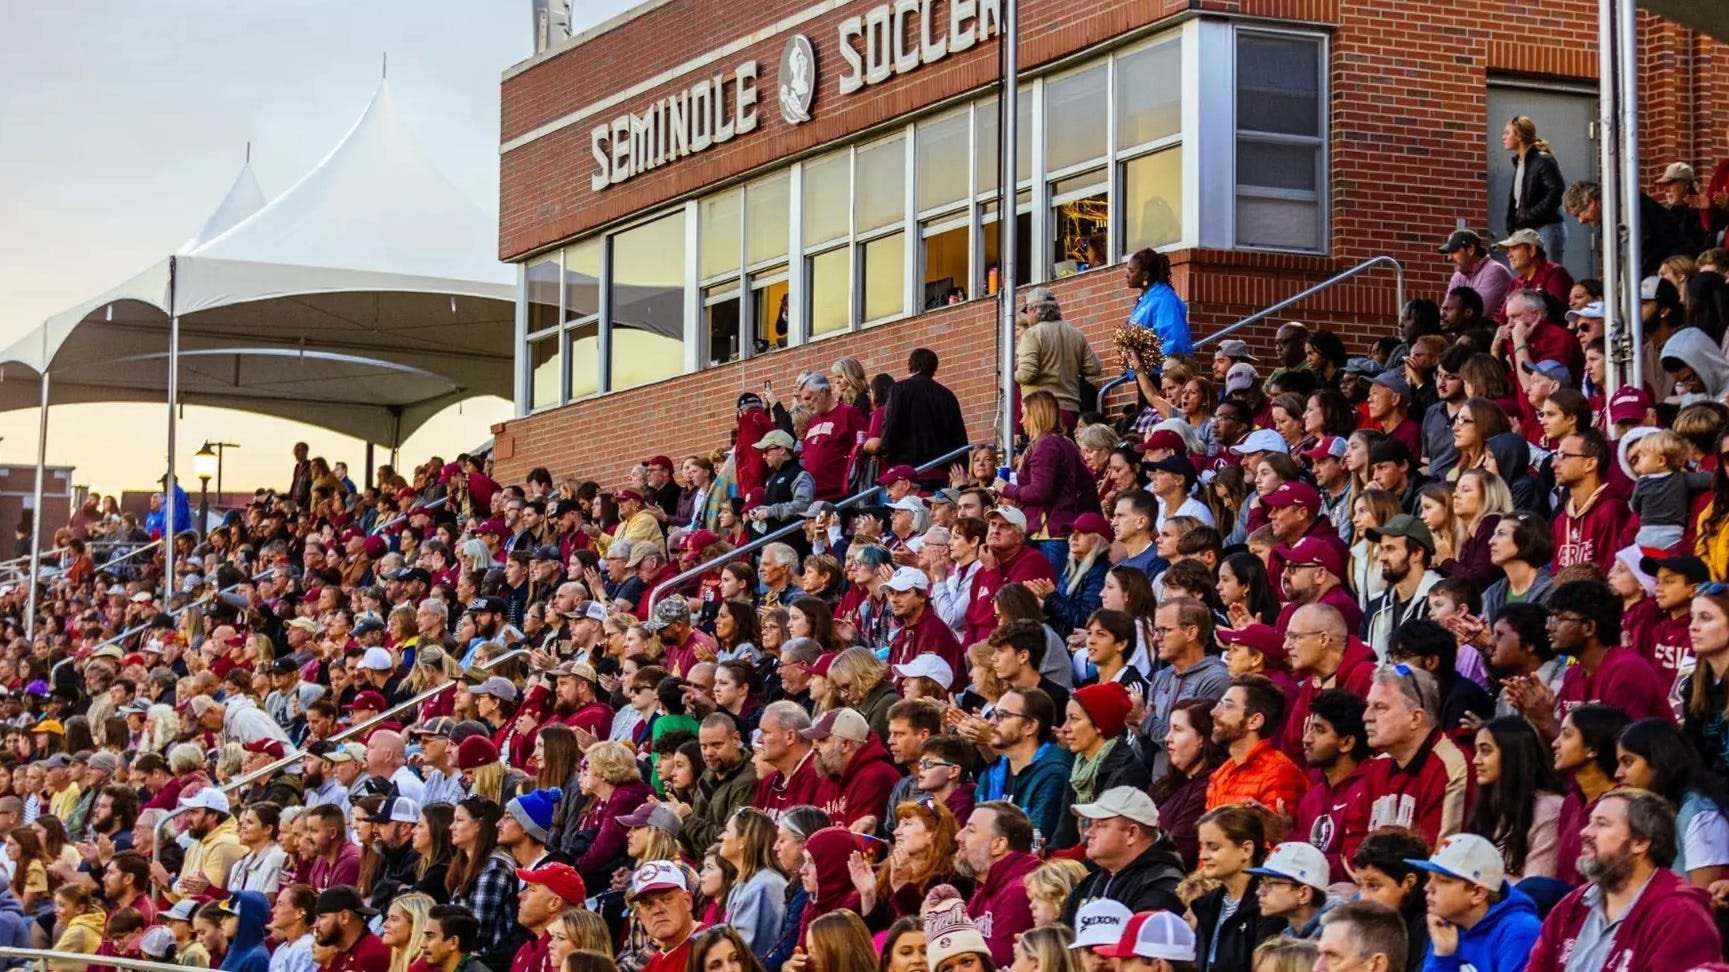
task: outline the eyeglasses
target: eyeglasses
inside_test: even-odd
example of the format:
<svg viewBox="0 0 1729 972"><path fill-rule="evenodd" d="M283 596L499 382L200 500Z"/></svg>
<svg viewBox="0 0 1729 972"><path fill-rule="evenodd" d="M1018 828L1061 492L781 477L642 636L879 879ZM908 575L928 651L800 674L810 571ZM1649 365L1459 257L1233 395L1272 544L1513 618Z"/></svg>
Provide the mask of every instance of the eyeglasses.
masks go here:
<svg viewBox="0 0 1729 972"><path fill-rule="evenodd" d="M1453 426L1458 427L1475 424L1473 419L1467 415L1461 414L1453 420Z"/></svg>
<svg viewBox="0 0 1729 972"><path fill-rule="evenodd" d="M986 717L986 722L997 723L1009 718L1027 718L1026 714L1013 712L998 708Z"/></svg>
<svg viewBox="0 0 1729 972"><path fill-rule="evenodd" d="M921 758L918 762L919 769L926 770L941 767L945 768L957 766L959 764L943 760L927 758Z"/></svg>

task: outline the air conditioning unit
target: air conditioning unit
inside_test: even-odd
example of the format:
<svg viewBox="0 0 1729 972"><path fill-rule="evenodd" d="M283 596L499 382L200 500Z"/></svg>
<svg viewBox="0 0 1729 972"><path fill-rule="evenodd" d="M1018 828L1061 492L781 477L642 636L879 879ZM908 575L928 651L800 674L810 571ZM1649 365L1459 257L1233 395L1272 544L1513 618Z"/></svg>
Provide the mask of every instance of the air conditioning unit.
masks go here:
<svg viewBox="0 0 1729 972"><path fill-rule="evenodd" d="M531 0L533 12L534 51L537 55L560 44L570 36L570 23L569 0Z"/></svg>

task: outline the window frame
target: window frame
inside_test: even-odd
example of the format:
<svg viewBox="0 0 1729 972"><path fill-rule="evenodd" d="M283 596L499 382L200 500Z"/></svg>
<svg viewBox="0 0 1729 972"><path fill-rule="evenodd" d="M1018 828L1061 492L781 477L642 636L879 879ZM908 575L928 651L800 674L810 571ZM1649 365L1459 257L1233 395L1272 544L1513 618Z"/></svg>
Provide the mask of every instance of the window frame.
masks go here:
<svg viewBox="0 0 1729 972"><path fill-rule="evenodd" d="M1228 34L1231 81L1227 94L1230 123L1228 144L1221 148L1229 158L1229 212L1227 226L1231 249L1322 255L1331 253L1330 118L1330 36L1325 32L1267 25L1231 24ZM1245 36L1309 42L1316 51L1317 134L1312 136L1241 129L1236 105L1241 84L1240 41ZM1243 243L1237 232L1239 200L1243 198L1312 203L1316 211L1316 248ZM1245 140L1252 144L1298 146L1315 150L1315 188L1314 192L1257 186L1246 187L1239 182L1237 161L1241 145Z"/></svg>

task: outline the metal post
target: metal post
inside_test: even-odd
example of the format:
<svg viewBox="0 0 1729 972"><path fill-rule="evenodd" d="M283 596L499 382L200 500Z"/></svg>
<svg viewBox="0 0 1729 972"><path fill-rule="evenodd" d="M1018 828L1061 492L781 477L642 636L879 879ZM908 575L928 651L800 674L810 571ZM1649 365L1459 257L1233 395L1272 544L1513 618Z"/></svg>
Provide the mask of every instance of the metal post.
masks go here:
<svg viewBox="0 0 1729 972"><path fill-rule="evenodd" d="M358 488L362 492L375 481L375 444L368 440L366 444L365 457L365 478Z"/></svg>
<svg viewBox="0 0 1729 972"><path fill-rule="evenodd" d="M39 436L33 491L33 501L29 571L27 577L28 584L26 625L26 641L33 641L38 592L38 578L40 567L46 444L48 435L50 377L44 361L44 369L40 377Z"/></svg>
<svg viewBox="0 0 1729 972"><path fill-rule="evenodd" d="M1606 337L1625 336L1627 326L1621 296L1624 290L1622 254L1618 233L1622 224L1619 181L1620 115L1616 109L1619 98L1616 69L1618 48L1614 23L1617 0L1599 0L1599 133L1601 198L1599 220L1606 317ZM1625 363L1620 354L1610 353L1605 374L1605 402L1625 379ZM1638 297L1636 282L1632 296Z"/></svg>
<svg viewBox="0 0 1729 972"><path fill-rule="evenodd" d="M1618 354L1627 369L1618 382L1606 376L1605 402L1622 385L1642 385L1642 312L1640 295L1642 262L1640 217L1641 183L1638 147L1638 83L1636 41L1637 19L1636 0L1618 0L1616 48L1619 62L1619 127L1621 164L1619 183L1624 194L1622 215L1625 228L1623 272L1619 291L1615 291L1625 320L1621 332L1626 344ZM1614 423L1606 422L1606 427L1613 429Z"/></svg>
<svg viewBox="0 0 1729 972"><path fill-rule="evenodd" d="M176 504L175 450L176 446L178 390L179 319L176 306L177 288L177 256L171 256L169 263L169 306L170 326L168 356L167 389L168 416L167 435L167 467L164 479L164 514L162 603L167 605L173 593L173 570L175 550L175 533L178 527L175 520Z"/></svg>
<svg viewBox="0 0 1729 972"><path fill-rule="evenodd" d="M1016 263L1017 241L1018 51L1017 0L1003 0L1001 93L999 99L1000 117L999 232L999 372L999 422L998 435L1005 464L1013 453L1014 423L1013 405L1015 392L1014 369L1015 320L1018 276Z"/></svg>

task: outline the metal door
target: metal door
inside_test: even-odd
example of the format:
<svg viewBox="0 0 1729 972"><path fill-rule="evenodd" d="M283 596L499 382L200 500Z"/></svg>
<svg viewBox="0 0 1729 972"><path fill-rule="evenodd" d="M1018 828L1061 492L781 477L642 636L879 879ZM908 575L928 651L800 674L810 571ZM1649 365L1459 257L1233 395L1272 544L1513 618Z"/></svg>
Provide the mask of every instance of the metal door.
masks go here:
<svg viewBox="0 0 1729 972"><path fill-rule="evenodd" d="M1511 154L1501 146L1505 122L1517 115L1528 115L1536 124L1538 136L1549 142L1567 184L1580 179L1598 180L1599 158L1595 132L1597 101L1595 93L1587 89L1495 81L1487 86L1487 109L1485 123L1488 169L1486 209L1492 240L1506 237L1506 213L1513 173ZM1567 236L1564 264L1575 278L1600 276L1592 230L1563 215Z"/></svg>

